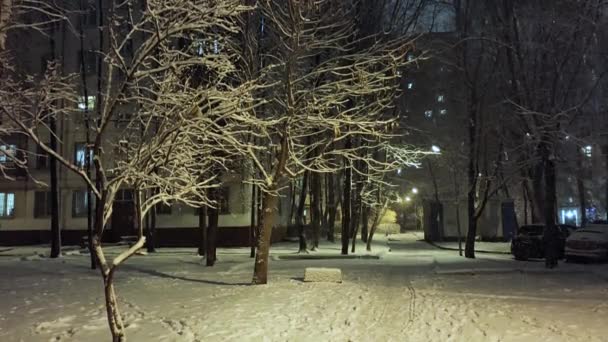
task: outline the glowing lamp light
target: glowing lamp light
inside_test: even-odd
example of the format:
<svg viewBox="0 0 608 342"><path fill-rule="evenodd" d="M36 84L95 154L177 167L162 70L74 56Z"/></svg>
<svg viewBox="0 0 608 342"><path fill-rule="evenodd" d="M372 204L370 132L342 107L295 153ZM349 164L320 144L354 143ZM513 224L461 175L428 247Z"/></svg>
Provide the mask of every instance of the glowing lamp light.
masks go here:
<svg viewBox="0 0 608 342"><path fill-rule="evenodd" d="M418 190L415 186L413 189L412 187L412 193L414 194L418 194Z"/></svg>
<svg viewBox="0 0 608 342"><path fill-rule="evenodd" d="M405 198L406 203L407 202L411 202L411 197L407 196Z"/></svg>
<svg viewBox="0 0 608 342"><path fill-rule="evenodd" d="M433 146L431 148L433 152L438 154L439 152L440 154L441 150L438 146L435 145L431 145Z"/></svg>

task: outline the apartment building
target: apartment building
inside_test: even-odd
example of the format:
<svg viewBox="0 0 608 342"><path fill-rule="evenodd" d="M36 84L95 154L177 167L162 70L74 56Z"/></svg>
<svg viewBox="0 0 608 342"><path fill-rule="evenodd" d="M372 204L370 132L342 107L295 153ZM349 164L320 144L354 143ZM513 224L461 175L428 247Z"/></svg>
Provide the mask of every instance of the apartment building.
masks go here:
<svg viewBox="0 0 608 342"><path fill-rule="evenodd" d="M8 36L8 48L15 53L15 61L19 69L30 75L42 75L49 60L58 60L65 74L84 74L85 78L77 77L75 81L82 92L86 88L88 97L81 96L72 109L74 114L57 118L58 150L63 157L84 169L86 160L87 124L86 111L93 112L96 104L97 80L97 61L100 44L99 17L96 9L91 2L85 13L70 13L71 25L62 22L45 36L32 31L19 31ZM0 162L8 169L7 176L0 179L0 245L15 245L48 243L50 239L50 184L49 159L33 142L22 136L4 137L0 148L11 153L23 153L17 151L28 151L27 170L14 167L6 156L0 157ZM251 185L243 183L244 171L223 175L223 185L221 189L218 242L219 246L245 246L249 244L249 229L251 222ZM78 244L86 234L88 205L85 183L79 176L58 166L59 210L59 223L64 244ZM158 246L197 246L200 240L198 209L175 204L170 206L162 205L157 206L156 233ZM110 241L117 241L122 236L133 234L133 190L126 188L118 192L114 206L110 225L104 238ZM119 113L111 124L110 136L119 134L125 125L122 119L129 114L126 108L124 113ZM115 139L109 138L104 149L109 155L113 151ZM282 216L277 225L276 233L280 236L286 221ZM81 42L80 33L84 36Z"/></svg>

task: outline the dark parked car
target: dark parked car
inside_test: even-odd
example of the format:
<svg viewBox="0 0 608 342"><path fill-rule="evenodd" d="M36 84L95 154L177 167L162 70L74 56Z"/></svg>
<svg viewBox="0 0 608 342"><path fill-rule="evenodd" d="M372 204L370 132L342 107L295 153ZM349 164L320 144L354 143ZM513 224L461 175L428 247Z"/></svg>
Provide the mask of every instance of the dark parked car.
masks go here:
<svg viewBox="0 0 608 342"><path fill-rule="evenodd" d="M535 224L531 225L525 225L519 228L517 236L511 241L511 253L515 258L517 260L527 260L530 258L544 258L545 254L543 240L543 235L544 225L540 224ZM565 244L566 239L570 234L576 230L576 227L568 225L561 225L557 225L558 231L559 258L563 258L564 254Z"/></svg>

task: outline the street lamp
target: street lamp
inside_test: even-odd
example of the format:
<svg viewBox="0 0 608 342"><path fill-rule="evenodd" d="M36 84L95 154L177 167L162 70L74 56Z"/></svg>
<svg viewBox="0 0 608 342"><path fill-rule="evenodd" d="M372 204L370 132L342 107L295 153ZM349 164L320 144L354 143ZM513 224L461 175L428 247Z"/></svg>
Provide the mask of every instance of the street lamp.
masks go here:
<svg viewBox="0 0 608 342"><path fill-rule="evenodd" d="M412 187L412 193L414 194L418 194L418 190L415 186L413 189Z"/></svg>
<svg viewBox="0 0 608 342"><path fill-rule="evenodd" d="M411 197L410 196L406 196L405 199L406 202L411 202Z"/></svg>
<svg viewBox="0 0 608 342"><path fill-rule="evenodd" d="M438 146L434 145L433 144L431 148L434 153L438 154L442 151L441 150Z"/></svg>

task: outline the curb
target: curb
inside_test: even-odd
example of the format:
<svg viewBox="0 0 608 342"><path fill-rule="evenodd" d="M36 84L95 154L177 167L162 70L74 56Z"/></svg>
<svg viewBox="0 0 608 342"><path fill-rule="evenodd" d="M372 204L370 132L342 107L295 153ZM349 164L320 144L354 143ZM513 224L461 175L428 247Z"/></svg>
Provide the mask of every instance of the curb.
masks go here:
<svg viewBox="0 0 608 342"><path fill-rule="evenodd" d="M342 259L361 259L378 260L382 258L378 255L343 255L339 254L333 255L326 255L304 254L283 254L281 255L276 255L272 256L273 260L319 260Z"/></svg>
<svg viewBox="0 0 608 342"><path fill-rule="evenodd" d="M432 246L442 250L459 251L459 249L458 248L448 247L442 246L430 241L423 240L423 241ZM493 251L481 250L477 250L476 248L475 252L477 253L488 254L511 255L511 253L509 252Z"/></svg>
<svg viewBox="0 0 608 342"><path fill-rule="evenodd" d="M540 269L507 268L480 268L478 269L468 269L446 270L435 270L434 273L440 275L465 275L488 274L514 273L529 274L583 274L588 273L590 274L594 272L578 270Z"/></svg>

